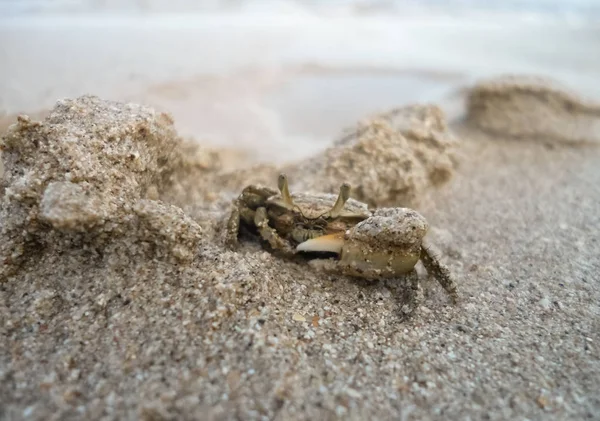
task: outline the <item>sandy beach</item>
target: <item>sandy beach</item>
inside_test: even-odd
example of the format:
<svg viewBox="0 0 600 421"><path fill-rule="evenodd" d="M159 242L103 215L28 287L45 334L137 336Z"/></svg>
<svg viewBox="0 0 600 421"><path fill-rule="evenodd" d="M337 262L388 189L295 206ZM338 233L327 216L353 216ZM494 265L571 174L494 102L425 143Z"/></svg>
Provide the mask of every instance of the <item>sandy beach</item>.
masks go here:
<svg viewBox="0 0 600 421"><path fill-rule="evenodd" d="M0 123L3 173L0 184L0 261L0 419L13 420L193 420L365 420L425 420L474 419L563 420L600 419L600 147L600 97L590 83L599 68L588 54L595 44L575 29L562 29L552 34L570 46L579 38L588 40L552 63L553 71L498 55L478 70L467 52L430 66L415 50L413 63L356 63L319 60L309 41L301 45L287 64L277 52L254 70L231 65L228 71L198 74L191 65L176 75L165 65L130 91L115 89L132 67L123 65L110 76L60 77L62 63L56 64L52 92L41 79L25 96L17 93L29 74L16 72L41 57L33 53L16 54L18 43L5 50L3 113ZM403 314L408 280L403 277L372 282L325 271L305 257L282 257L249 231L240 235L238 248L227 248L225 237L233 202L247 184L256 183L276 189L278 173L288 173L291 193L316 192L336 194L342 181L352 184L352 197L374 207L411 207L423 215L430 225L427 237L457 282L459 300L455 305L419 262L417 269L425 298L411 318ZM24 33L14 22L0 30L3 37ZM441 29L424 42L434 45L452 30ZM428 33L423 26L414 25L411 35ZM21 43L40 44L42 38L30 37ZM373 29L373 38L384 38L382 29ZM58 36L47 44L68 43ZM313 51L314 61L298 52Z"/></svg>

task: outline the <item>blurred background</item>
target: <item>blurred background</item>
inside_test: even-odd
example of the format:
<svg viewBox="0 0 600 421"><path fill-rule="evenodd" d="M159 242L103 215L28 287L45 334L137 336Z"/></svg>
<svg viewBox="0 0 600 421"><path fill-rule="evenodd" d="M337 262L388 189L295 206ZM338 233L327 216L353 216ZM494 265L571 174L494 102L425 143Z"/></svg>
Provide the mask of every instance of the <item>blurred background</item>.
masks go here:
<svg viewBox="0 0 600 421"><path fill-rule="evenodd" d="M58 99L91 93L107 99L141 102L172 113L179 133L205 143L248 150L260 161L304 157L324 147L346 127L371 114L413 102L436 102L453 118L461 114L461 92L476 80L505 73L535 74L553 77L589 97L600 98L600 0L424 0L346 0L266 0L0 0L0 118L8 119L21 112L34 113L49 109Z"/></svg>

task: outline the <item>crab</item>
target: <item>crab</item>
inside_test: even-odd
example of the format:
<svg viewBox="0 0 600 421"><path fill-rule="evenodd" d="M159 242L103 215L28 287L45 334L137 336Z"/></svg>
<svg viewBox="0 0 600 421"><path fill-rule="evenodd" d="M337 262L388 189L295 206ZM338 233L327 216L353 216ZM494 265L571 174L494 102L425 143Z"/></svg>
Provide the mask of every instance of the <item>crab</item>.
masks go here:
<svg viewBox="0 0 600 421"><path fill-rule="evenodd" d="M420 304L422 297L419 279L415 267L420 260L427 272L436 278L455 303L457 299L457 288L448 268L442 263L424 239L429 227L425 218L414 210L402 207L370 209L366 204L350 198L351 186L347 183L342 184L337 195L322 193L316 194L298 193L291 195L286 174L280 174L278 178L278 192L267 186L248 185L234 202L231 214L227 222L226 244L234 250L238 243L238 236L241 229L257 233L271 249L286 256L295 256L299 254L336 256L334 260L320 258L320 268L328 272L371 280L408 277L410 286L408 303L401 309L406 313L412 313Z"/></svg>

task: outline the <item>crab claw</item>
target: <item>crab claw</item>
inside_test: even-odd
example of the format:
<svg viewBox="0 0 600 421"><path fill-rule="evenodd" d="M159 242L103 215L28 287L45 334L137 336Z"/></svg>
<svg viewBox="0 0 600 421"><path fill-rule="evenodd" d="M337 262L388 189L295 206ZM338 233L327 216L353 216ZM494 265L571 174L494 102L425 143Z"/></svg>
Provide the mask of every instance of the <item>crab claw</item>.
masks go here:
<svg viewBox="0 0 600 421"><path fill-rule="evenodd" d="M310 252L331 252L340 254L343 248L345 240L344 239L344 232L338 232L333 234L325 235L310 239L299 244L296 248L297 251Z"/></svg>
<svg viewBox="0 0 600 421"><path fill-rule="evenodd" d="M369 278L386 277L392 277L410 272L414 267L420 258L422 240L428 229L428 224L424 217L412 209L404 208L384 208L376 210L371 217L359 223L346 234L340 257L340 263L354 271L357 275Z"/></svg>
<svg viewBox="0 0 600 421"><path fill-rule="evenodd" d="M393 277L410 272L420 259L422 240L428 229L428 224L424 217L412 209L404 208L384 208L376 210L372 216L359 223L346 232L339 232L310 239L299 244L295 250L305 252L331 252L339 254L339 264L344 267L345 271L354 275L367 278Z"/></svg>

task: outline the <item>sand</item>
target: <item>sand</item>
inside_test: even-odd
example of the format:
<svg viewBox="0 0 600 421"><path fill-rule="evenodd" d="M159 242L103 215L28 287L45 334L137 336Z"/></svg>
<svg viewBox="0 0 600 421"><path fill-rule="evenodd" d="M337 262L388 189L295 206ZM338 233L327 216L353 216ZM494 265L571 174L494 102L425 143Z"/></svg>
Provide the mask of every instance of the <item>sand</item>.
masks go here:
<svg viewBox="0 0 600 421"><path fill-rule="evenodd" d="M542 138L546 143L551 141L582 143L592 142L596 143L600 142L600 102L585 98L556 81L547 77L512 75L508 77L493 78L479 82L470 92L468 98L468 120L475 126L486 131L506 136L519 138L535 136Z"/></svg>
<svg viewBox="0 0 600 421"><path fill-rule="evenodd" d="M491 419L600 419L600 277L600 211L600 149L593 135L575 142L559 127L581 121L598 124L585 99L538 81L521 91L504 80L484 81L471 92L483 114L470 110L465 120L448 121L435 105L417 104L368 118L356 128L345 129L324 154L280 166L264 164L253 167L237 154L187 142L177 135L169 116L145 107L86 96L60 102L41 123L22 118L2 139L4 169L0 210L3 270L0 287L0 413L3 419L139 419L143 420L308 419ZM379 205L414 206L431 224L429 236L458 281L460 302L453 306L439 286L423 277L426 299L419 313L407 321L401 315L403 281L374 283L321 273L304 261L289 261L271 254L253 238L244 238L238 251L223 248L222 231L232 201L248 181L273 185L280 169L289 171L293 189L336 189L346 176L364 187L356 189L361 199ZM560 116L552 135L538 122L549 116ZM539 100L542 89L545 107L521 107ZM528 136L515 136L514 126Z"/></svg>

